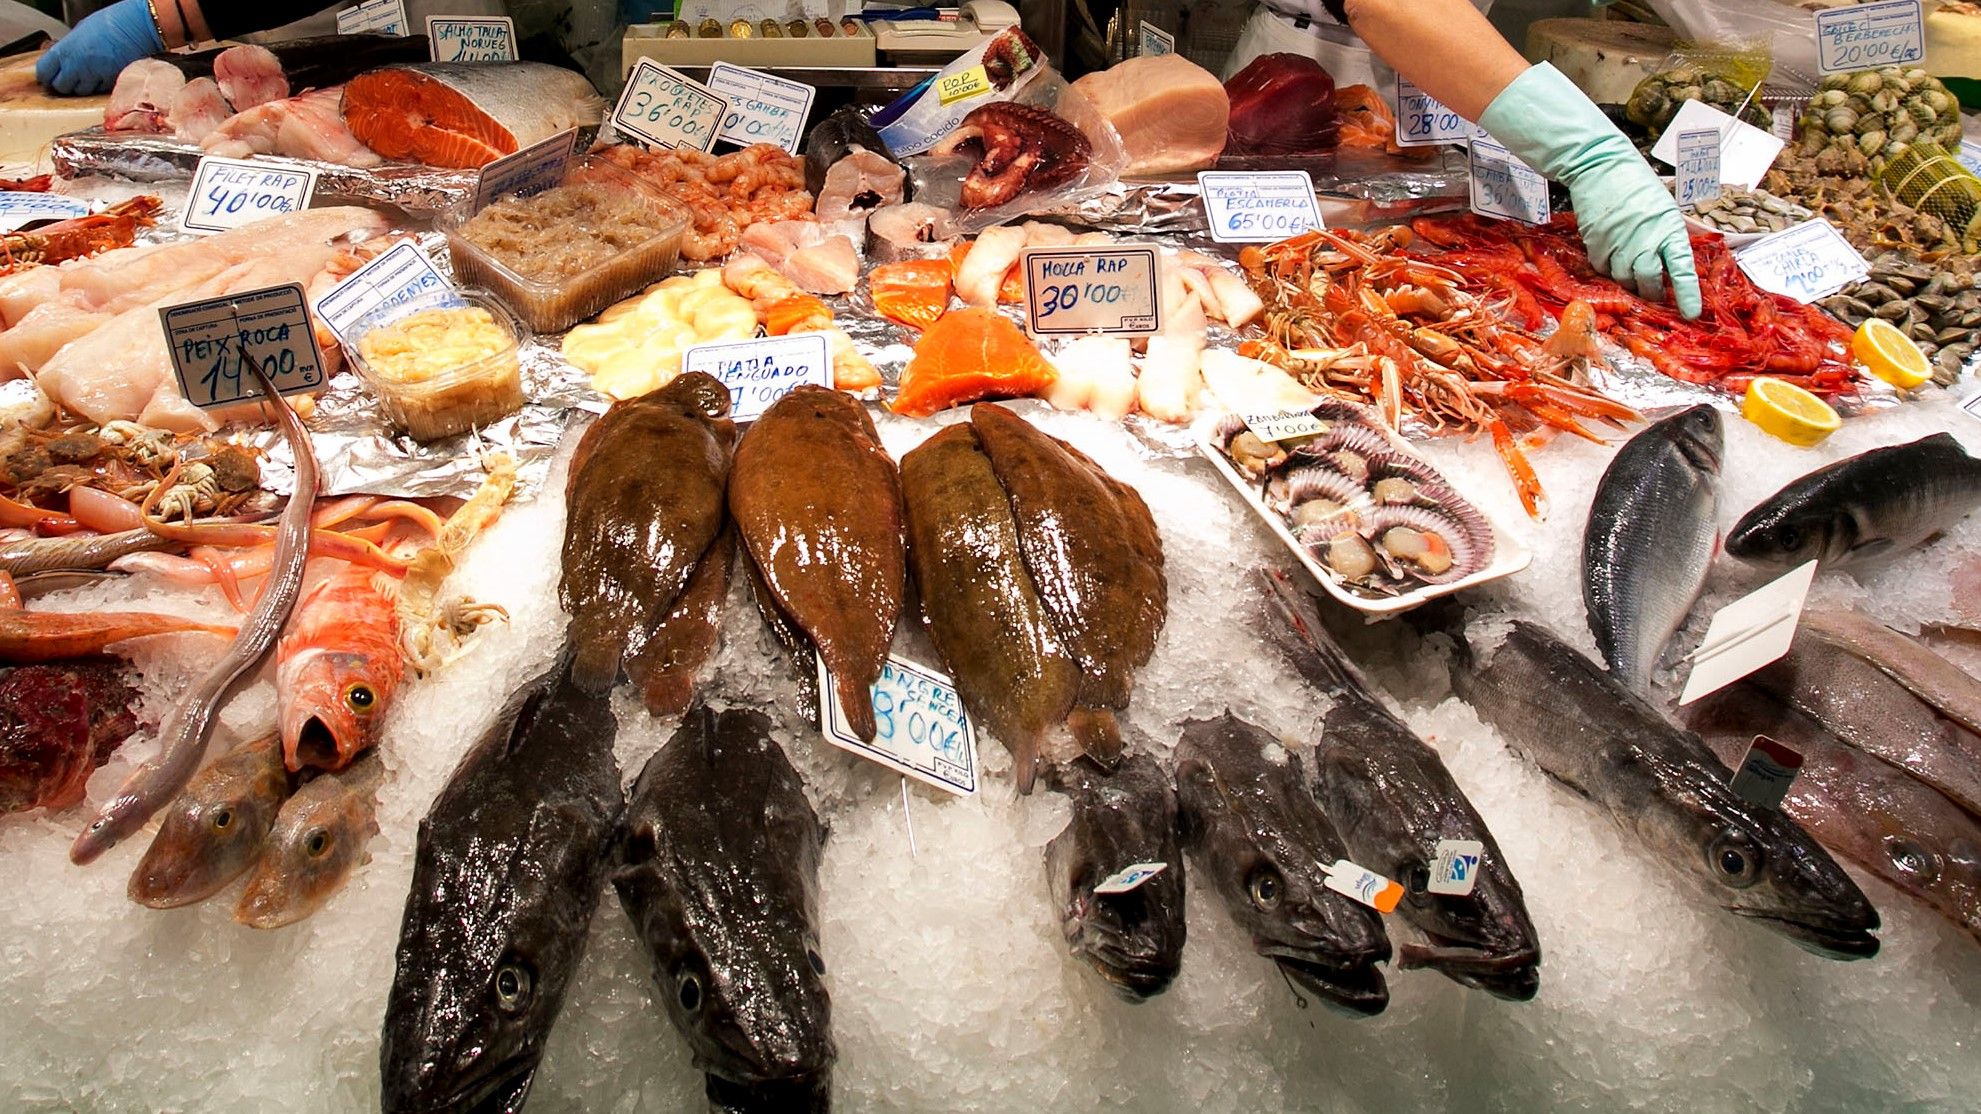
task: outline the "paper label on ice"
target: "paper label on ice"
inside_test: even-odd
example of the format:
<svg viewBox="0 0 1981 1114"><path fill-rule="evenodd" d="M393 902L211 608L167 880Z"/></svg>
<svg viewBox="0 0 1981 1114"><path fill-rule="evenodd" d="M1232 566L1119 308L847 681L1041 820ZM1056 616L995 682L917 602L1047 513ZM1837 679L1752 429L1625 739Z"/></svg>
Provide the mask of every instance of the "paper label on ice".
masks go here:
<svg viewBox="0 0 1981 1114"><path fill-rule="evenodd" d="M531 196L555 186L563 180L575 151L578 134L576 129L569 129L489 163L480 170L474 206L476 212L503 195Z"/></svg>
<svg viewBox="0 0 1981 1114"><path fill-rule="evenodd" d="M729 103L719 94L671 69L646 58L640 58L629 75L624 89L610 119L613 127L650 147L707 151L712 148Z"/></svg>
<svg viewBox="0 0 1981 1114"><path fill-rule="evenodd" d="M411 241L400 243L365 264L316 301L315 311L341 343L348 345L356 339L351 332L365 317L381 307L407 302L443 291L450 295L437 299L437 304L458 306L467 304L454 292L451 282L437 270L429 258Z"/></svg>
<svg viewBox="0 0 1981 1114"><path fill-rule="evenodd" d="M1098 895L1111 895L1131 892L1166 869L1168 863L1162 862L1134 864L1113 874L1094 887L1093 892Z"/></svg>
<svg viewBox="0 0 1981 1114"><path fill-rule="evenodd" d="M1474 889L1483 860L1484 844L1479 841L1444 839L1437 844L1427 889L1429 893L1456 896L1468 896Z"/></svg>
<svg viewBox="0 0 1981 1114"><path fill-rule="evenodd" d="M1276 172L1228 172L1204 171L1197 176L1213 239L1221 243L1265 243L1279 241L1306 231L1325 228L1318 206L1311 177L1306 171Z"/></svg>
<svg viewBox="0 0 1981 1114"><path fill-rule="evenodd" d="M1981 175L1981 143L1974 140L1962 140L1957 155L1958 160L1967 170L1977 175Z"/></svg>
<svg viewBox="0 0 1981 1114"><path fill-rule="evenodd" d="M966 796L978 792L978 767L975 735L952 680L940 672L891 654L870 691L877 732L871 744L852 733L838 700L832 677L821 658L818 667L822 731L827 742L948 792Z"/></svg>
<svg viewBox="0 0 1981 1114"><path fill-rule="evenodd" d="M1886 0L1879 2L1824 9L1815 13L1819 73L1824 75L1891 66L1911 65L1924 59L1925 38L1920 0Z"/></svg>
<svg viewBox="0 0 1981 1114"><path fill-rule="evenodd" d="M290 284L161 308L159 314L182 395L194 406L205 410L263 397L255 378L242 361L243 352L263 369L283 395L321 389L326 379L301 283Z"/></svg>
<svg viewBox="0 0 1981 1114"><path fill-rule="evenodd" d="M426 23L432 61L440 62L512 62L518 60L513 20L505 16L427 16Z"/></svg>
<svg viewBox="0 0 1981 1114"><path fill-rule="evenodd" d="M1399 146L1414 147L1463 142L1473 133L1473 124L1421 90L1399 74L1396 79L1396 102L1395 137Z"/></svg>
<svg viewBox="0 0 1981 1114"><path fill-rule="evenodd" d="M807 384L830 387L832 381L829 345L825 334L809 333L698 345L684 351L682 366L684 371L698 371L711 375L730 389L732 396L732 419L738 423L751 422L796 386Z"/></svg>
<svg viewBox="0 0 1981 1114"><path fill-rule="evenodd" d="M1271 412L1241 413L1240 417L1253 434L1264 441L1273 442L1295 438L1316 436L1325 431L1326 425L1307 408Z"/></svg>
<svg viewBox="0 0 1981 1114"><path fill-rule="evenodd" d="M311 168L283 161L258 158L243 160L210 156L199 159L180 221L181 230L197 234L227 231L262 219L307 208L317 179L317 172Z"/></svg>
<svg viewBox="0 0 1981 1114"><path fill-rule="evenodd" d="M1729 783L1733 792L1752 803L1777 810L1803 764L1803 756L1793 749L1764 735L1757 735Z"/></svg>
<svg viewBox="0 0 1981 1114"><path fill-rule="evenodd" d="M741 146L768 142L796 154L802 143L805 123L818 92L813 86L719 61L711 65L707 87L725 99L727 108L717 133L720 140Z"/></svg>
<svg viewBox="0 0 1981 1114"><path fill-rule="evenodd" d="M1048 336L1093 334L1145 336L1161 330L1161 300L1158 283L1158 254L1152 246L1036 248L1023 251L1020 262L1030 332Z"/></svg>
<svg viewBox="0 0 1981 1114"><path fill-rule="evenodd" d="M1721 134L1716 128L1686 130L1677 136L1674 193L1678 204L1682 209L1718 197L1721 192L1720 165L1720 148Z"/></svg>
<svg viewBox="0 0 1981 1114"><path fill-rule="evenodd" d="M1532 224L1545 223L1549 218L1548 184L1546 179L1502 146L1475 130L1469 143L1470 211L1485 216L1516 220Z"/></svg>
<svg viewBox="0 0 1981 1114"><path fill-rule="evenodd" d="M1652 150L1652 156L1669 165L1676 165L1678 137L1687 132L1711 128L1719 133L1720 182L1747 190L1753 188L1767 172L1784 147L1784 141L1771 133L1748 124L1725 112L1699 101L1685 101Z"/></svg>
<svg viewBox="0 0 1981 1114"><path fill-rule="evenodd" d="M1812 219L1744 246L1733 253L1737 265L1757 286L1806 304L1816 302L1869 275L1869 266L1861 254L1826 220Z"/></svg>
<svg viewBox="0 0 1981 1114"><path fill-rule="evenodd" d="M33 222L65 220L90 213L90 204L82 199L54 193L0 191L0 232L16 230Z"/></svg>
<svg viewBox="0 0 1981 1114"><path fill-rule="evenodd" d="M1693 667L1678 703L1688 705L1782 658L1790 648L1817 564L1812 560L1750 594L1725 606L1713 618L1701 646L1688 657Z"/></svg>
<svg viewBox="0 0 1981 1114"><path fill-rule="evenodd" d="M356 6L338 11L336 18L337 33L341 35L365 33L404 36L408 34L410 25L403 0L365 0Z"/></svg>
<svg viewBox="0 0 1981 1114"><path fill-rule="evenodd" d="M1396 882L1342 858L1324 868L1326 872L1325 886L1386 915L1394 910L1404 893L1403 887Z"/></svg>
<svg viewBox="0 0 1981 1114"><path fill-rule="evenodd" d="M1176 53L1174 36L1146 20L1139 22L1139 34L1138 55L1151 57Z"/></svg>

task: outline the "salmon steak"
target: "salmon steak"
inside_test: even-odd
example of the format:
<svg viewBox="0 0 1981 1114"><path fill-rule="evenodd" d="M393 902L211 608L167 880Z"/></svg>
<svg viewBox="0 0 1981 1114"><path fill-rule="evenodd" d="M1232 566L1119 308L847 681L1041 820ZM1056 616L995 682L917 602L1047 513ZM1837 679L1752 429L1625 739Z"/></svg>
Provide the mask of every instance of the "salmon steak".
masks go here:
<svg viewBox="0 0 1981 1114"><path fill-rule="evenodd" d="M1057 371L1014 323L990 309L966 308L942 316L924 334L902 376L894 408L897 413L922 418L957 404L985 398L1027 397L1040 393L1057 381Z"/></svg>
<svg viewBox="0 0 1981 1114"><path fill-rule="evenodd" d="M947 312L953 285L953 268L948 259L926 259L888 263L874 268L869 279L871 297L876 310L889 320L920 330L926 330Z"/></svg>
<svg viewBox="0 0 1981 1114"><path fill-rule="evenodd" d="M359 141L387 158L412 160L438 167L474 168L573 127L598 125L605 102L583 75L548 64L520 62L495 66L457 63L434 63L386 66L355 77L345 87L343 110L345 122Z"/></svg>

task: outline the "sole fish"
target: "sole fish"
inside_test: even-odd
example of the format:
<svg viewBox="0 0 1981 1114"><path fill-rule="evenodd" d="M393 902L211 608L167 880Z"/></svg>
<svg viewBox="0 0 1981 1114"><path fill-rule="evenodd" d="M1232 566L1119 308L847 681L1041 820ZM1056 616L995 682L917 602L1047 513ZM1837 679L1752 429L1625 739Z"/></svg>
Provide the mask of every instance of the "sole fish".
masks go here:
<svg viewBox="0 0 1981 1114"><path fill-rule="evenodd" d="M1812 837L1781 812L1751 804L1728 789L1731 772L1697 736L1677 728L1614 677L1542 627L1520 620L1484 667L1468 660L1463 641L1453 672L1454 689L1517 751L1557 781L1587 798L1647 853L1665 862L1703 898L1729 913L1783 935L1807 950L1832 959L1866 959L1878 951L1878 914L1856 885Z"/></svg>
<svg viewBox="0 0 1981 1114"><path fill-rule="evenodd" d="M1070 764L1055 777L1056 787L1071 797L1074 810L1066 828L1046 845L1046 879L1070 950L1127 1001L1143 1001L1164 991L1179 973L1186 938L1184 865L1178 840L1176 794L1168 773L1149 755L1137 755L1125 759L1110 773L1083 761ZM1163 863L1165 869L1128 892L1101 894L1094 889L1125 868L1145 863Z"/></svg>
<svg viewBox="0 0 1981 1114"><path fill-rule="evenodd" d="M376 819L377 792L383 779L383 760L372 751L339 772L315 776L284 803L266 842L266 849L249 876L233 915L236 922L258 929L282 928L311 916L342 888L354 870L370 858L366 846L379 829Z"/></svg>
<svg viewBox="0 0 1981 1114"><path fill-rule="evenodd" d="M715 648L723 606L727 599L735 550L734 530L727 527L696 565L693 573L667 615L641 649L624 663L629 678L641 692L643 703L651 714L665 718L678 715L690 706L701 667Z"/></svg>
<svg viewBox="0 0 1981 1114"><path fill-rule="evenodd" d="M543 63L515 62L495 67L455 62L384 66L352 77L345 87L343 110L346 123L359 141L389 159L407 159L438 167L475 168L568 129L599 124L605 103L583 74Z"/></svg>
<svg viewBox="0 0 1981 1114"><path fill-rule="evenodd" d="M1815 558L1827 569L1844 568L1906 552L1959 522L1981 503L1981 461L1969 455L1951 434L1939 433L1905 444L1876 449L1821 468L1798 479L1746 513L1728 535L1726 549L1731 555L1768 566L1790 569Z"/></svg>
<svg viewBox="0 0 1981 1114"><path fill-rule="evenodd" d="M280 810L292 790L278 736L248 742L221 756L198 773L165 813L158 832L128 883L128 894L133 902L155 909L177 908L206 899L248 871L262 854Z"/></svg>
<svg viewBox="0 0 1981 1114"><path fill-rule="evenodd" d="M1590 629L1609 667L1626 685L1641 690L1669 639L1682 625L1703 588L1718 542L1718 514L1723 436L1720 415L1710 407L1699 404L1650 425L1629 440L1606 468L1595 495L1583 539L1583 593Z"/></svg>

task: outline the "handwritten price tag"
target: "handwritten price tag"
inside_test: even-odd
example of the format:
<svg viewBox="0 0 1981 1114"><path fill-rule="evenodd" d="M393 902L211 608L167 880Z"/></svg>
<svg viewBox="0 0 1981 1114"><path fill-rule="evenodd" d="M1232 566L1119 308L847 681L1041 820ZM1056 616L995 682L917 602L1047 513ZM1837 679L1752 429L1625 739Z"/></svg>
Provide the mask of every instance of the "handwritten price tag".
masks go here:
<svg viewBox="0 0 1981 1114"><path fill-rule="evenodd" d="M1048 336L1094 334L1145 336L1161 330L1161 301L1158 285L1158 254L1154 247L1123 247L1115 248L1046 248L1026 250L1021 258L1029 328L1035 334Z"/></svg>
<svg viewBox="0 0 1981 1114"><path fill-rule="evenodd" d="M1825 9L1815 14L1819 72L1825 75L1895 65L1909 65L1923 60L1925 38L1920 0L1885 0L1881 2Z"/></svg>
<svg viewBox="0 0 1981 1114"><path fill-rule="evenodd" d="M985 66L978 65L952 74L943 75L937 78L938 102L942 107L990 93L993 87Z"/></svg>
<svg viewBox="0 0 1981 1114"><path fill-rule="evenodd" d="M81 199L53 193L0 191L0 231L13 231L34 222L68 219L89 214L89 203Z"/></svg>
<svg viewBox="0 0 1981 1114"><path fill-rule="evenodd" d="M413 242L401 242L364 265L320 298L315 305L316 312L340 342L348 345L355 339L351 332L364 318L378 309L427 297L440 291L453 296L441 299L439 304L464 305L465 301L452 292L452 285Z"/></svg>
<svg viewBox="0 0 1981 1114"><path fill-rule="evenodd" d="M199 160L179 226L186 232L201 234L225 231L266 218L307 208L317 179L315 169L266 159L241 160L207 156Z"/></svg>
<svg viewBox="0 0 1981 1114"><path fill-rule="evenodd" d="M1138 55L1151 57L1176 53L1174 36L1146 20L1141 20L1138 26Z"/></svg>
<svg viewBox="0 0 1981 1114"><path fill-rule="evenodd" d="M650 147L707 151L714 146L719 128L728 109L728 102L718 93L644 57L634 67L610 120L615 128Z"/></svg>
<svg viewBox="0 0 1981 1114"><path fill-rule="evenodd" d="M480 171L474 206L476 212L502 196L530 196L553 187L563 180L575 150L577 130L570 129L487 164Z"/></svg>
<svg viewBox="0 0 1981 1114"><path fill-rule="evenodd" d="M707 87L724 98L728 106L717 134L720 140L742 146L769 142L796 154L802 142L804 125L818 91L812 86L719 61L712 64Z"/></svg>
<svg viewBox="0 0 1981 1114"><path fill-rule="evenodd" d="M367 0L353 7L339 11L336 16L337 33L342 34L369 33L402 36L407 35L410 26L403 0Z"/></svg>
<svg viewBox="0 0 1981 1114"><path fill-rule="evenodd" d="M826 336L812 333L701 345L689 348L683 355L683 371L704 371L732 390L732 419L740 423L753 421L774 403L800 384L831 386L831 360Z"/></svg>
<svg viewBox="0 0 1981 1114"><path fill-rule="evenodd" d="M1865 278L1869 272L1868 263L1831 223L1817 218L1766 237L1736 251L1735 260L1745 274L1759 287L1806 304L1825 298L1849 284Z"/></svg>
<svg viewBox="0 0 1981 1114"><path fill-rule="evenodd" d="M270 377L283 395L321 389L326 379L301 284L291 284L162 308L159 312L182 395L197 408L212 409L263 397L254 377L240 359L244 350Z"/></svg>
<svg viewBox="0 0 1981 1114"><path fill-rule="evenodd" d="M1251 243L1274 242L1310 230L1325 227L1318 208L1311 177L1306 171L1245 173L1208 171L1197 174L1213 240L1223 243Z"/></svg>
<svg viewBox="0 0 1981 1114"><path fill-rule="evenodd" d="M513 20L504 16L427 16L426 23L432 59L437 62L512 62L518 60Z"/></svg>
<svg viewBox="0 0 1981 1114"><path fill-rule="evenodd" d="M1651 150L1652 157L1674 166L1679 162L1678 136L1687 132L1710 129L1719 134L1719 176L1722 184L1751 189L1761 180L1784 147L1784 142L1773 134L1739 120L1727 113L1698 101L1686 101Z"/></svg>
<svg viewBox="0 0 1981 1114"><path fill-rule="evenodd" d="M1471 210L1481 215L1516 220L1532 224L1545 223L1549 218L1548 188L1546 179L1512 154L1508 149L1475 133L1469 147Z"/></svg>
<svg viewBox="0 0 1981 1114"><path fill-rule="evenodd" d="M1720 133L1714 128L1684 131L1677 136L1675 195L1679 206L1688 207L1719 196L1721 192L1720 169Z"/></svg>
<svg viewBox="0 0 1981 1114"><path fill-rule="evenodd" d="M1308 409L1295 409L1271 412L1243 413L1239 416L1254 435L1265 441L1272 442L1295 438L1314 436L1326 431L1326 426Z"/></svg>
<svg viewBox="0 0 1981 1114"><path fill-rule="evenodd" d="M979 786L975 734L951 679L942 673L892 654L883 665L881 677L870 690L876 722L876 736L870 744L851 732L835 694L832 678L821 658L818 668L824 735L826 742L936 787L961 796L973 795Z"/></svg>
<svg viewBox="0 0 1981 1114"><path fill-rule="evenodd" d="M1424 93L1406 78L1397 75L1395 137L1399 146L1414 147L1463 142L1472 134L1473 125L1437 100Z"/></svg>

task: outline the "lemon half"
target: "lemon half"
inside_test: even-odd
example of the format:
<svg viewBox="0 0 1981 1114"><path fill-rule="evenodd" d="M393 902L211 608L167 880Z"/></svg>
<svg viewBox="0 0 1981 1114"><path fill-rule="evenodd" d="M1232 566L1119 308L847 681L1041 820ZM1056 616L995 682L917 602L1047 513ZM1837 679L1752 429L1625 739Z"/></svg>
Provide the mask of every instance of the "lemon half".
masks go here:
<svg viewBox="0 0 1981 1114"><path fill-rule="evenodd" d="M1791 444L1806 447L1818 444L1841 426L1840 417L1826 402L1804 389L1782 380L1768 377L1757 377L1751 381L1741 407L1743 416L1767 433Z"/></svg>
<svg viewBox="0 0 1981 1114"><path fill-rule="evenodd" d="M1856 329L1852 339L1852 352L1856 359L1867 367L1878 378L1900 389L1914 389L1931 379L1932 369L1925 355L1915 343L1891 323L1875 317L1866 320Z"/></svg>

